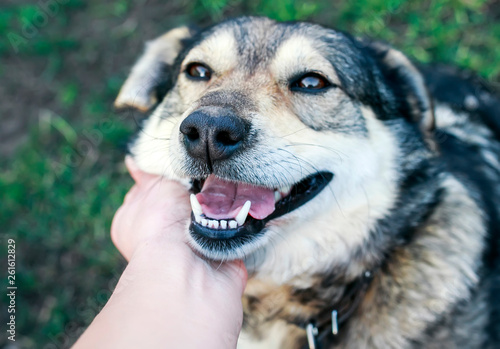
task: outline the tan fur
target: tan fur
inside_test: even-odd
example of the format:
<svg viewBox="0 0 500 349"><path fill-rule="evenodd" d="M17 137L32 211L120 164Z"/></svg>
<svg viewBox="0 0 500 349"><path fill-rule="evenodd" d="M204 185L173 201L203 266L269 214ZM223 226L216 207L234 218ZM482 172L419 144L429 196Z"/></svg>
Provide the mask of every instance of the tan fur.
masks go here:
<svg viewBox="0 0 500 349"><path fill-rule="evenodd" d="M381 44L373 44L374 49L384 53L382 63L386 68L398 70L409 91L406 98L410 115L405 115L428 143L408 142L407 147L418 145L416 149L403 149L401 138L406 136L394 120L382 120L377 113L377 106L357 100L343 88L341 76L321 53L321 45L304 34L288 33L272 53L272 47L259 46L272 34L273 21L254 18L258 25L246 34L253 44L242 48L230 26L221 26L193 47L180 64L180 74L175 84L145 123L130 150L141 170L188 183L190 176L190 159L179 131L182 121L205 104L211 96L230 99L237 117L251 124L254 135L251 147L228 160L227 180L245 182L273 189L297 183L307 176L322 171L333 172L334 178L323 191L306 204L266 224L265 233L250 242L223 253L208 252L187 232L187 238L192 248L211 259L243 258L250 276L244 297L245 325L238 343L240 349L284 348L299 349L305 344L305 330L293 323L307 322L342 299L347 284L354 281L367 270L376 269L375 277L343 330L339 348L411 348L416 340L431 344L438 334L442 343L452 345L461 332L464 324L452 321L454 317L465 319L485 306L485 294L471 292L478 284L486 230L484 213L460 179L445 171L435 178L436 192L442 193L430 215L413 227L411 239L393 246L382 254L372 253L369 243L379 231L381 222L406 203L398 202L404 173L397 165L404 162L409 173L412 165L435 160L440 154L432 132L437 128L482 149L480 154L492 168L500 168L496 148L488 146L491 131L483 125L463 126L469 122L467 115L453 112L448 106L437 104L435 111L422 75L402 53ZM182 30L174 35L169 33L151 43L125 83L116 104L146 109L151 107L153 86L147 76L155 76L159 62L170 62L179 49L178 39L189 34ZM335 87L318 94L294 93L289 85L294 75L309 71L324 75ZM213 75L209 81L195 81L184 74L186 67L194 62L209 66ZM250 67L241 62L243 56L256 54L262 55L262 60ZM442 321L448 326L437 334L425 334L430 325ZM478 315L471 329L483 327L488 317ZM460 300L470 300L472 305L457 306ZM478 335L468 343L480 343L482 335ZM451 309L464 310L455 315Z"/></svg>
<svg viewBox="0 0 500 349"><path fill-rule="evenodd" d="M115 107L119 108L130 107L136 108L144 112L150 109L156 102L156 98L151 90L158 84L159 72L163 64L171 65L176 57L181 48L181 40L190 36L189 29L185 27L176 28L157 38L147 43L145 52L141 58L134 66L129 76L122 87L115 101Z"/></svg>
<svg viewBox="0 0 500 349"><path fill-rule="evenodd" d="M403 70L406 75L411 76L412 83L418 86L418 90L425 94L424 98L419 98L420 101L431 101L428 91L423 78L416 68L405 55L401 52L387 46L381 43L377 43L378 48L383 51L386 51L384 60L389 67ZM429 103L423 105L424 110L420 112L420 108L417 104L417 97L410 95L408 97L410 103L415 111L415 117L420 124L423 131L427 132L433 129L435 125L434 112L431 104Z"/></svg>
<svg viewBox="0 0 500 349"><path fill-rule="evenodd" d="M480 209L469 197L463 186L453 178L447 178L444 183L447 193L443 203L422 228L413 244L407 248L396 250L386 272L378 276L359 311L361 315L357 321L353 321L350 331L354 337L347 341L347 348L355 347L386 348L400 348L407 347L409 338L414 338L420 333L456 300L468 297L470 287L476 284L478 280L476 274L483 246L482 240L478 239L485 231ZM443 222L450 223L443 226Z"/></svg>

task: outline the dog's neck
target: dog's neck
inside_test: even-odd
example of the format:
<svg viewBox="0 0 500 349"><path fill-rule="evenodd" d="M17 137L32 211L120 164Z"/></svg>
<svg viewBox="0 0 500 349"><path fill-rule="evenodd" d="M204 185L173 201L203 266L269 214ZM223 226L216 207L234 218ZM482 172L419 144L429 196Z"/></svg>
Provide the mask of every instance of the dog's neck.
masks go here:
<svg viewBox="0 0 500 349"><path fill-rule="evenodd" d="M307 344L307 348L311 348L318 349L322 347L322 343L333 343L341 337L340 331L345 325L351 317L357 310L371 284L374 274L373 270L366 270L363 275L350 283L344 289L343 294L339 301L329 308L325 308L321 310L305 324L301 322L293 324L306 330Z"/></svg>
<svg viewBox="0 0 500 349"><path fill-rule="evenodd" d="M295 339L294 347L300 348L306 344L304 340L314 341L318 344L325 340L331 342L335 340L333 332L340 338L342 328L356 311L371 283L375 271L367 271L352 280L348 280L341 276L335 275L317 277L311 286L303 288L286 285L274 285L253 278L249 279L243 300L245 313L244 330L256 337L266 336L267 324L282 320L288 327L291 332L302 333ZM303 336L304 331L309 332L313 330L307 338Z"/></svg>
<svg viewBox="0 0 500 349"><path fill-rule="evenodd" d="M395 247L405 245L411 241L414 222L426 219L440 195L439 185L440 181L437 172L429 172L425 165L421 170L412 175L421 178L426 175L426 184L434 187L433 194L422 198L418 188L422 181L413 181L411 176L406 180L409 193L404 195L404 199L411 204L415 203L413 209L406 212L400 212L398 207L394 208L391 215L377 221L376 228L371 230L372 237L369 244L361 244L358 249L353 249L349 257L349 263L323 264L322 271L312 274L306 271L281 283L275 276L267 277L259 270L253 274L250 270L250 277L244 298L245 324L244 331L257 338L269 336L266 332L272 323L280 322L285 324L287 333L286 338L292 338L290 343L303 343L306 338L304 329L310 322L329 327L330 323L323 324L321 319L328 318L333 310L344 309L338 318L344 317L343 324L349 321L351 315L356 316L357 304L370 295L368 283L362 280L366 271L375 271ZM328 338L329 342L341 340L343 334L341 330L337 338ZM274 260L280 265L284 265L285 255L282 260ZM302 348L299 346L290 344L290 348ZM398 221L393 217L399 217Z"/></svg>

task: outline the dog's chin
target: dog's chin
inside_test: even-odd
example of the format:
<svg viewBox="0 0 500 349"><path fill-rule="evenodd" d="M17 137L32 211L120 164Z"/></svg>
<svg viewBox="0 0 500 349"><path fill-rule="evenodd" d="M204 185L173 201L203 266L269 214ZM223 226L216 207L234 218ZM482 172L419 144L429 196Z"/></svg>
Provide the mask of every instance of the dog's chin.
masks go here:
<svg viewBox="0 0 500 349"><path fill-rule="evenodd" d="M242 222L241 216L238 222L234 220L221 220L216 222L208 217L196 215L193 210L189 227L190 241L192 248L207 258L215 260L228 260L244 258L266 244L267 240L266 227L279 218L291 213L303 205L312 200L329 184L333 177L332 172L318 172L302 179L294 185L285 193L281 193L281 197L275 192L277 196L273 212L262 219L253 218L249 213ZM203 186L203 181L193 180L192 190L195 195Z"/></svg>

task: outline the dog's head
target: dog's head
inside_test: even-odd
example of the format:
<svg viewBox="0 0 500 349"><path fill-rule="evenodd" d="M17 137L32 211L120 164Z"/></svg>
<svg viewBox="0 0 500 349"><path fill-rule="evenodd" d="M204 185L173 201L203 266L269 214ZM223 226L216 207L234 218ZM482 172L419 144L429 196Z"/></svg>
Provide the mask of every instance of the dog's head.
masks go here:
<svg viewBox="0 0 500 349"><path fill-rule="evenodd" d="M265 18L246 17L230 20L197 33L185 27L176 29L148 43L145 52L133 68L116 101L118 107L128 106L152 111L129 150L144 171L191 182L193 212L189 232L192 246L206 256L216 259L240 258L248 255L287 260L292 252L303 251L321 265L334 258L343 258L366 238L375 221L385 215L395 202L401 166L411 166L408 149L419 149L426 130L432 126L432 112L422 77L406 57L399 52L382 44L359 41L343 33L308 23L278 23Z"/></svg>

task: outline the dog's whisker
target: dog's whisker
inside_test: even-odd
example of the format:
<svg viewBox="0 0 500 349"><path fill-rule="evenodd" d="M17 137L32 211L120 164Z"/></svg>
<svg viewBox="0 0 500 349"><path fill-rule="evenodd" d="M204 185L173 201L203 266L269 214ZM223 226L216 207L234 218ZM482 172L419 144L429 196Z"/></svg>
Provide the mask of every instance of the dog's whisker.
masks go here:
<svg viewBox="0 0 500 349"><path fill-rule="evenodd" d="M117 105L135 103L139 110L153 109L146 121L132 116L141 128L130 150L147 172L161 174L158 185L169 179L192 182L192 218L186 235L192 248L211 261L210 265L222 273L226 261L242 257L257 277L249 279L247 299L256 298L244 314L256 321L262 347L274 347L292 337L305 344L304 329L308 329L308 343L320 337L326 346L363 347L372 342L381 347L429 346L480 347L486 343L486 324L495 313L476 311L464 317L465 312L490 306L491 291L482 287L492 281L483 278L483 271L491 269L485 262L494 252L482 250L496 240L492 235L498 214L499 130L494 120L500 101L489 89L458 74L417 66L399 51L383 43L354 38L337 31L305 23L284 25L267 19L252 17L227 21L201 34L193 47L189 46L179 55L182 45L195 35L188 28L176 29L150 42L126 82ZM483 336L454 336L474 329ZM204 57L204 63L191 63L195 57ZM166 63L152 65L147 73L147 61ZM242 347L255 347L242 340Z"/></svg>
<svg viewBox="0 0 500 349"><path fill-rule="evenodd" d="M287 147L304 146L306 146L322 148L324 149L332 152L338 156L340 161L342 162L344 157L348 159L349 157L344 153L336 149L322 145L317 144L305 143L294 143L296 142L285 145L283 146Z"/></svg>
<svg viewBox="0 0 500 349"><path fill-rule="evenodd" d="M275 136L272 138L285 138L289 137L298 133L309 129L308 127L304 127L304 128L299 129L291 133L285 135Z"/></svg>

